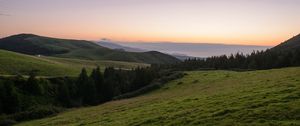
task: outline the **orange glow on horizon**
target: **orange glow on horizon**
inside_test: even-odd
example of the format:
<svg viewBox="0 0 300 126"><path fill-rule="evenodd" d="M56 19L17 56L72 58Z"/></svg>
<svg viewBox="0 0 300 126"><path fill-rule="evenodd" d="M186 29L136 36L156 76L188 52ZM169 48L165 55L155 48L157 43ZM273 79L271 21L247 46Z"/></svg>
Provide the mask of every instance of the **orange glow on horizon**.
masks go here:
<svg viewBox="0 0 300 126"><path fill-rule="evenodd" d="M56 38L71 39L87 40L94 41L100 40L103 38L109 39L114 41L123 42L164 42L185 43L207 43L226 44L247 45L271 46L275 46L283 42L296 35L298 34L290 34L277 36L271 37L273 36L268 36L260 35L262 36L252 35L236 37L230 37L222 36L224 37L204 36L195 37L189 36L185 37L177 36L179 37L167 36L157 36L153 35L153 36L138 34L121 34L123 35L115 34L117 35L111 34L101 35L93 33L86 32L85 34L78 33L68 34L55 34L39 33L35 33L38 35L52 37Z"/></svg>
<svg viewBox="0 0 300 126"><path fill-rule="evenodd" d="M284 36L282 35L273 37L267 36L260 36L258 37L254 35L245 36L237 37L228 37L201 36L193 37L189 36L185 37L177 36L179 37L167 36L157 36L153 35L153 36L137 34L138 35L132 34L126 34L118 35L120 34L114 35L113 34L101 35L87 32L83 34L82 33L62 34L46 33L48 32L42 33L44 32L29 32L38 35L49 37L67 39L87 40L94 41L100 40L103 38L109 39L114 41L123 42L163 42L184 43L206 43L225 44L246 45L270 46L275 46L283 42L296 35L298 34L288 34ZM10 35L18 34L23 33L21 32L19 33L14 33ZM7 36L2 36L5 37Z"/></svg>

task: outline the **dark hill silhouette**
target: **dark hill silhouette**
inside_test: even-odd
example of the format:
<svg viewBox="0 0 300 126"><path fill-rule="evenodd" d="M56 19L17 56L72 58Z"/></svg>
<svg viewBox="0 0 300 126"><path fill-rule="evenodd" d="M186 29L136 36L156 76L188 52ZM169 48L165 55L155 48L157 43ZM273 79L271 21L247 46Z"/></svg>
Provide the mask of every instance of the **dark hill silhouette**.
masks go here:
<svg viewBox="0 0 300 126"><path fill-rule="evenodd" d="M295 36L276 46L270 50L275 50L290 51L296 49L300 49L300 34L299 34Z"/></svg>

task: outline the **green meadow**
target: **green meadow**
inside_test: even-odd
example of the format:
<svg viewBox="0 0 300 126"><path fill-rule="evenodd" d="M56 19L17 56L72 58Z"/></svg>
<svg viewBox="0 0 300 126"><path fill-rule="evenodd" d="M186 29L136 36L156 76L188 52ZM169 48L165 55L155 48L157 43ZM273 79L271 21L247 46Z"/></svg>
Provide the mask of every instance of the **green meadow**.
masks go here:
<svg viewBox="0 0 300 126"><path fill-rule="evenodd" d="M198 71L186 72L185 77L170 82L159 89L143 95L133 98L114 101L92 107L76 108L67 110L59 114L43 119L24 122L17 125L19 126L31 126L35 125L50 126L56 125L65 126L93 125L98 126L139 126L143 125L164 126L191 125L202 125L206 126L221 125L259 125L263 126L270 125L300 125L300 67L289 68L266 70L242 72L226 71Z"/></svg>
<svg viewBox="0 0 300 126"><path fill-rule="evenodd" d="M29 72L33 70L37 70L38 71L38 75L43 76L77 76L80 72L83 67L88 69L86 70L90 71L94 68L98 66L102 68L102 70L106 67L113 66L111 67L126 69L130 69L138 67L142 67L149 66L148 64L128 62L115 61L101 60L83 60L77 59L61 58L41 56L39 56L41 57L22 54L8 51L0 50L0 74L3 75L14 75L19 74L24 75L28 75Z"/></svg>

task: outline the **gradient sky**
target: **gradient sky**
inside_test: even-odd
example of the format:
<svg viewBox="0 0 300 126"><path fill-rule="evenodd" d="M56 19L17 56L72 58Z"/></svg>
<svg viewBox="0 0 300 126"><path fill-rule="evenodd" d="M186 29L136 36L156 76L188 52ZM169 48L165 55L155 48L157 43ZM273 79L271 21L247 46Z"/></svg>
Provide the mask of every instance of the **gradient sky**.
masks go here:
<svg viewBox="0 0 300 126"><path fill-rule="evenodd" d="M159 41L213 43L238 44L255 45L275 45L291 37L300 33L300 0L0 0L0 37L21 33L32 33L40 35L55 37L94 40L98 40L102 38L107 38L119 41Z"/></svg>

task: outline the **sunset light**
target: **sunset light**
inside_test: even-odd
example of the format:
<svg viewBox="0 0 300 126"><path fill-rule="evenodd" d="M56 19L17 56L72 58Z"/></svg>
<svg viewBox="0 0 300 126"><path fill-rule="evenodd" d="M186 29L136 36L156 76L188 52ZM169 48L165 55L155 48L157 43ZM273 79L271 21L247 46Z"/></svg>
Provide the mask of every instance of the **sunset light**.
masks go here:
<svg viewBox="0 0 300 126"><path fill-rule="evenodd" d="M299 33L300 11L299 7L300 1L296 0L218 0L83 0L20 0L0 0L0 37L5 37L13 34L24 33L31 33L55 37L94 40L98 40L102 38L107 38L119 41L128 41L155 42L159 41L176 42L205 43L219 43L232 44L255 45L268 45L273 46Z"/></svg>

